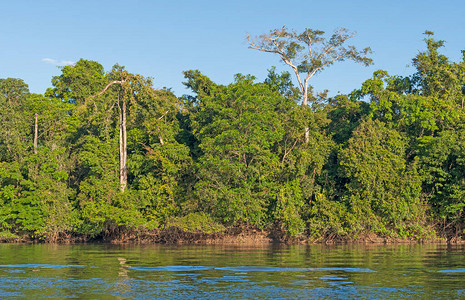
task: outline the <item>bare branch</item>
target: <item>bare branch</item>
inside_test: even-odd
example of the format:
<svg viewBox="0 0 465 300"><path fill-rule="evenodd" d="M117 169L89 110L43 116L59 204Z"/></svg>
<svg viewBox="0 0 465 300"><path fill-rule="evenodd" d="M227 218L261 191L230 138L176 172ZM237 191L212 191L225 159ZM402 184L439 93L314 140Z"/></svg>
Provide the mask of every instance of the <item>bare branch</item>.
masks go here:
<svg viewBox="0 0 465 300"><path fill-rule="evenodd" d="M290 150L285 150L285 152L282 159L281 163L284 163L287 155L290 153L297 144L297 143L299 140L300 139L296 138L293 144L289 149Z"/></svg>
<svg viewBox="0 0 465 300"><path fill-rule="evenodd" d="M298 34L294 31L288 31L284 25L281 29L271 30L269 34L264 34L259 37L257 42L252 41L248 34L247 37L249 48L265 52L278 54L284 63L290 66L296 75L302 95L302 105L307 105L309 81L315 74L337 61L349 59L367 66L371 63L371 59L365 56L370 52L369 47L360 52L352 46L346 48L342 46L348 39L354 37L354 33L349 32L343 28L336 30L332 36L327 40L322 37L323 31L307 29L302 33ZM305 141L308 142L308 126L305 129ZM299 73L307 73L303 83Z"/></svg>
<svg viewBox="0 0 465 300"><path fill-rule="evenodd" d="M311 73L309 72L307 76L308 80L309 79L315 75L316 73L317 72L323 69L325 66L333 64L335 62L344 57L341 55L339 55L337 56L331 60L326 62L320 66L314 69Z"/></svg>
<svg viewBox="0 0 465 300"><path fill-rule="evenodd" d="M310 35L308 34L307 33L308 43L308 50L310 57L310 58L313 62L314 59L312 51L312 39Z"/></svg>
<svg viewBox="0 0 465 300"><path fill-rule="evenodd" d="M166 116L169 111L168 109L162 116L157 119L160 120Z"/></svg>
<svg viewBox="0 0 465 300"><path fill-rule="evenodd" d="M122 85L123 84L127 81L124 80L117 80L113 81L107 84L107 86L100 92L90 97L91 99L95 97L97 97L101 95L106 92L107 89L113 85L116 84Z"/></svg>
<svg viewBox="0 0 465 300"><path fill-rule="evenodd" d="M320 60L330 52L336 48L342 45L348 39L353 37L353 35L348 35L346 36L341 38L341 40L332 46L328 48L320 54L317 58L317 60Z"/></svg>

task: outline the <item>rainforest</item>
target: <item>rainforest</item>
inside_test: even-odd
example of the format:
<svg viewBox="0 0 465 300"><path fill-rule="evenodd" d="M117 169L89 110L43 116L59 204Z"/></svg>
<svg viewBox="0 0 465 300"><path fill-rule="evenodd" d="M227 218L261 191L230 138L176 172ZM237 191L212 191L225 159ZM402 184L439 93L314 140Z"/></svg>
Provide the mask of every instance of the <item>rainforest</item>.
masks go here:
<svg viewBox="0 0 465 300"><path fill-rule="evenodd" d="M184 71L185 85L192 93L178 98L170 89L155 89L151 78L132 73L117 63L109 71L96 61L81 59L73 65L63 66L44 94L30 93L26 82L16 78L0 78L0 240L60 242L79 241L129 241L174 242L184 239L192 242L244 232L272 236L274 240L316 242L331 241L384 240L423 241L442 240L456 243L465 237L465 51L462 61L454 62L440 52L445 43L426 31L425 48L409 60L416 71L408 76L399 76L380 69L350 93L330 97L325 93L313 93L311 85L295 84L295 73L315 75L325 67L324 60L303 60L288 72L279 72L270 67L267 79L260 83L253 75L236 74L231 84L223 85L197 70ZM346 50L341 55L362 64L369 64L368 53ZM292 42L284 46L283 54L291 61L304 49ZM249 40L252 49L272 51L261 39L262 44ZM322 32L308 31L306 37L318 38ZM308 42L302 34L285 38ZM339 45L341 40L328 39L324 45Z"/></svg>

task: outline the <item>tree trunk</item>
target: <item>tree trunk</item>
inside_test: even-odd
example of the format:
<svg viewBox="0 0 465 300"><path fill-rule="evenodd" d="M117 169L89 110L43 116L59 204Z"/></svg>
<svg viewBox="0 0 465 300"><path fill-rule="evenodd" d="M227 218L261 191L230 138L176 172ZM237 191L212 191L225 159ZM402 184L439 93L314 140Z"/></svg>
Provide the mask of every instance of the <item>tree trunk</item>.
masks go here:
<svg viewBox="0 0 465 300"><path fill-rule="evenodd" d="M127 185L127 147L126 124L126 101L123 97L122 105L120 111L120 133L119 137L120 155L120 180L121 192L124 192Z"/></svg>
<svg viewBox="0 0 465 300"><path fill-rule="evenodd" d="M305 126L305 143L308 143L309 141L309 127L307 126Z"/></svg>
<svg viewBox="0 0 465 300"><path fill-rule="evenodd" d="M37 154L38 140L38 113L35 113L35 122L34 139L33 145L34 149L34 154Z"/></svg>
<svg viewBox="0 0 465 300"><path fill-rule="evenodd" d="M303 92L303 99L302 106L305 107L308 105L308 84L307 82L308 80L309 79L305 80L305 86ZM309 141L309 127L307 126L305 126L305 134L304 132L305 143L308 143Z"/></svg>
<svg viewBox="0 0 465 300"><path fill-rule="evenodd" d="M127 143L126 120L126 115L127 105L125 97L126 95L124 84L127 81L123 77L120 81L116 80L108 83L106 87L99 93L96 96L102 95L108 88L115 84L119 84L122 89L123 96L121 102L121 93L118 93L118 98L117 103L119 111L119 119L120 123L119 136L119 145L120 167L120 188L122 193L124 192L127 186Z"/></svg>

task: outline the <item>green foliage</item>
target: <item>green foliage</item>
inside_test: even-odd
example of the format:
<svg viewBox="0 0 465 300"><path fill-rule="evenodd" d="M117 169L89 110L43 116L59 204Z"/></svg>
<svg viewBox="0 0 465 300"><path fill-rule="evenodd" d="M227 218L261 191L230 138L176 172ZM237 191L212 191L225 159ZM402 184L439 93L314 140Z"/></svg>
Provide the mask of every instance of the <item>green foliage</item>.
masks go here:
<svg viewBox="0 0 465 300"><path fill-rule="evenodd" d="M143 219L140 209L142 208L140 204L137 196L130 192L123 194L120 193L118 174L119 167L118 160L117 143L116 139L105 141L93 136L87 136L82 140L78 155L78 159L81 163L78 167L79 173L75 175L83 180L79 182L79 192L76 199L76 204L79 209L81 215L82 221L79 225L78 232L88 234L94 236L116 231L120 227L136 229L143 225Z"/></svg>
<svg viewBox="0 0 465 300"><path fill-rule="evenodd" d="M104 87L105 77L103 66L97 62L81 59L73 65L66 66L61 69L62 75L53 77L52 82L54 88L47 89L46 96L48 97L61 99L65 102L79 104L83 104L86 100L86 99L100 91Z"/></svg>
<svg viewBox="0 0 465 300"><path fill-rule="evenodd" d="M349 180L347 186L349 207L356 215L359 220L370 220L368 224L361 224L365 229L372 230L376 233L405 237L415 233L413 231L418 223L422 225L424 221L423 202L420 197L421 185L421 180L417 173L417 167L415 162L407 166L405 158L406 140L396 131L388 128L382 123L378 121L366 120L354 132L353 137L349 140L348 147L342 150L340 154L340 163L343 168L344 174Z"/></svg>
<svg viewBox="0 0 465 300"><path fill-rule="evenodd" d="M301 97L301 93L298 88L293 85L291 78L291 74L288 72L284 72L280 74L276 73L276 67L273 66L272 68L268 70L268 75L264 82L273 90L284 96L284 97L297 100Z"/></svg>
<svg viewBox="0 0 465 300"><path fill-rule="evenodd" d="M3 188L0 194L2 205L1 213L2 227L16 232L27 233L33 236L40 237L54 235L71 230L72 217L71 206L68 200L71 194L66 184L68 177L61 158L63 152L59 150L53 151L46 149L41 149L37 155L27 157L23 165L18 164L2 165L2 171L0 175Z"/></svg>
<svg viewBox="0 0 465 300"><path fill-rule="evenodd" d="M332 135L333 140L338 144L342 144L348 141L351 136L354 129L359 126L360 122L364 116L368 115L369 111L369 105L365 102L353 100L344 95L339 95L329 100L329 104L326 108L328 111L328 118L331 120L327 128L328 133Z"/></svg>
<svg viewBox="0 0 465 300"><path fill-rule="evenodd" d="M322 238L330 239L347 238L358 238L357 234L362 230L353 225L351 226L347 225L353 221L353 215L347 213L347 207L342 203L338 201L332 201L323 193L316 193L314 199L311 204L311 208L309 212L308 225L308 234L311 239L316 240Z"/></svg>
<svg viewBox="0 0 465 300"><path fill-rule="evenodd" d="M0 161L21 161L24 157L29 145L28 141L29 127L30 123L27 122L33 119L31 112L27 109L27 105L28 86L20 79L6 78L8 79L0 79L0 122L1 126L0 135Z"/></svg>
<svg viewBox="0 0 465 300"><path fill-rule="evenodd" d="M465 60L459 63L451 63L447 57L439 53L438 49L444 46L444 41L440 40L434 40L432 32L424 32L429 37L425 39L427 50L418 54L413 60L413 64L417 68L417 72L413 77L416 86L419 93L426 96L432 96L454 104L459 105L463 108L465 97L463 87L465 83Z"/></svg>
<svg viewBox="0 0 465 300"><path fill-rule="evenodd" d="M419 154L421 165L422 166L420 172L423 178L423 192L429 195L429 200L435 213L440 218L442 225L440 229L445 233L449 232L454 235L458 235L462 233L463 229L465 200L465 181L463 175L465 171L465 132L463 125L455 130L445 131L436 137L426 137L422 139L419 148Z"/></svg>
<svg viewBox="0 0 465 300"><path fill-rule="evenodd" d="M202 213L193 212L185 216L180 216L172 218L168 221L166 227L169 228L175 228L183 232L192 233L197 233L197 232L209 234L222 232L226 229L224 226L218 223L208 214Z"/></svg>
<svg viewBox="0 0 465 300"><path fill-rule="evenodd" d="M236 82L226 87L224 92L213 96L199 97L199 102L197 110L192 116L192 123L193 133L200 142L200 147L204 155L199 160L196 167L199 180L196 184L196 194L199 200L199 207L209 212L228 223L246 222L260 227L266 223L266 209L270 202L269 191L275 169L278 163L278 158L272 153L271 148L282 136L283 132L276 109L279 104L280 98L264 84L253 84L253 78L247 76L237 75Z"/></svg>
<svg viewBox="0 0 465 300"><path fill-rule="evenodd" d="M315 239L357 239L374 234L388 238L425 239L437 233L450 239L465 238L465 113L465 62L452 62L438 51L445 43L434 39L431 32L427 32L426 49L412 60L417 72L410 77L392 76L380 69L352 93L327 99L325 92L314 96L308 79L336 61L348 59L367 65L369 49L360 51L341 45L353 35L343 30L324 40L323 32L309 29L300 34L283 28L260 37L257 45L250 41L251 48L280 54L299 76L302 72L308 75L296 89L288 72L278 74L273 66L264 83L256 83L254 76L237 74L232 84L218 85L198 70L185 71L186 85L194 94L177 98L168 89L154 90L151 78L130 73L117 64L107 73L98 62L80 59L75 65L63 67L60 74L52 79L52 87L43 95L29 93L27 85L20 79L0 78L0 241L27 236L37 240L56 241L71 234L97 238L122 233L171 228L188 233L215 233L225 231L227 227L279 228L289 235ZM124 190L120 181L121 169L128 174ZM312 106L298 105L301 97L311 100ZM308 44L322 46L310 55ZM121 158L127 153L127 163Z"/></svg>
<svg viewBox="0 0 465 300"><path fill-rule="evenodd" d="M279 190L276 193L276 206L274 210L274 219L283 225L284 225L288 233L292 236L296 236L304 232L305 227L305 223L301 216L302 208L305 204L300 185L298 180L294 180L293 182L287 182L279 186Z"/></svg>

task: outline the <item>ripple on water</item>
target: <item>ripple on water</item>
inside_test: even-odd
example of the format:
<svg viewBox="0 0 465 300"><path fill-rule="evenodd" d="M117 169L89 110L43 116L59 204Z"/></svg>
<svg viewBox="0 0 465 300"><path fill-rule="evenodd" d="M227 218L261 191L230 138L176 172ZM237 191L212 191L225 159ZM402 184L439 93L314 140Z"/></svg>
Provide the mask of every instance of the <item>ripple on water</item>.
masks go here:
<svg viewBox="0 0 465 300"><path fill-rule="evenodd" d="M137 267L130 266L129 269L140 271L171 271L176 272L181 271L185 272L186 271L202 271L211 269L210 267L198 266L167 266L151 267L147 267L141 266Z"/></svg>
<svg viewBox="0 0 465 300"><path fill-rule="evenodd" d="M453 269L449 270L440 270L436 272L440 273L465 273L465 269Z"/></svg>
<svg viewBox="0 0 465 300"><path fill-rule="evenodd" d="M10 265L0 265L0 268L43 268L52 269L71 268L76 268L89 267L85 265L62 265L42 264L12 264Z"/></svg>
<svg viewBox="0 0 465 300"><path fill-rule="evenodd" d="M377 272L377 271L365 268L307 268L290 268L268 267L244 266L240 266L236 267L219 267L214 269L221 270L239 272L252 272L256 271L273 272L308 272L329 271L355 272L361 273L372 272Z"/></svg>
<svg viewBox="0 0 465 300"><path fill-rule="evenodd" d="M289 268L271 267L251 266L239 266L235 267L217 267L214 269L226 271L241 272L292 272L296 272L307 271L307 269L301 268Z"/></svg>
<svg viewBox="0 0 465 300"><path fill-rule="evenodd" d="M156 267L134 266L130 266L129 269L140 271L170 271L174 272L185 271L203 271L211 269L219 270L224 271L229 271L238 273L249 272L316 272L321 271L325 272L330 271L353 272L358 273L377 272L377 271L365 268L342 268L338 267L330 268L293 268L277 267L255 266L236 266L218 267L196 266L160 266Z"/></svg>

